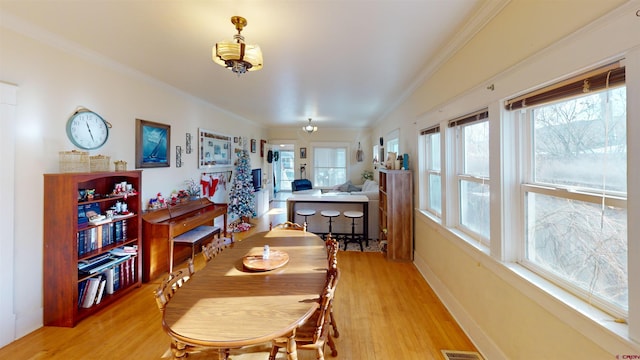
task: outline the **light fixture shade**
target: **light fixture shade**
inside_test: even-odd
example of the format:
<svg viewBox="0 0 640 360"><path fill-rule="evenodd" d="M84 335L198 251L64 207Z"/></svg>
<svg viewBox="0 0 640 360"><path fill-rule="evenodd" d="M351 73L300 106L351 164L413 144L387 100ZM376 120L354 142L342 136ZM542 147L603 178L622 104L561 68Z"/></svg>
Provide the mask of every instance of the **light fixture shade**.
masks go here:
<svg viewBox="0 0 640 360"><path fill-rule="evenodd" d="M318 130L317 126L313 126L311 123L311 118L308 119L309 123L301 128L308 133L312 133L317 131Z"/></svg>
<svg viewBox="0 0 640 360"><path fill-rule="evenodd" d="M237 73L243 73L247 71L254 71L262 69L263 65L263 60L261 50L258 45L247 45L241 42L236 42L222 41L217 43L213 51L213 61L220 65L228 68Z"/></svg>
<svg viewBox="0 0 640 360"><path fill-rule="evenodd" d="M234 24L238 32L232 41L221 41L216 44L212 52L212 58L215 63L230 69L235 73L240 75L248 71L253 71L260 70L263 66L263 59L261 50L258 45L248 45L244 43L244 38L241 34L242 29L247 24L246 19L238 16L231 17L232 24Z"/></svg>

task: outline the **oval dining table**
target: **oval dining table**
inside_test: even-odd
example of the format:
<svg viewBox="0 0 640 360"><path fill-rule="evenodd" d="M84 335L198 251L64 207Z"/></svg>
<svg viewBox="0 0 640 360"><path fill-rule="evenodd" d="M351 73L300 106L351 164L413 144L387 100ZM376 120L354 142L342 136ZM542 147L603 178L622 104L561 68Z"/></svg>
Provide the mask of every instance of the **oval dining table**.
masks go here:
<svg viewBox="0 0 640 360"><path fill-rule="evenodd" d="M186 356L185 345L217 349L220 359L227 359L229 349L266 343L276 338L288 337L287 355L289 360L297 360L295 341L295 329L312 315L319 305L318 300L326 281L327 261L327 251L323 240L313 233L297 230L276 229L255 234L226 248L191 277L189 281L180 288L165 308L163 315L163 328L175 342L174 357ZM269 245L272 253L283 252L288 255L288 262L280 267L265 271L248 270L242 265L246 256L262 256L264 245Z"/></svg>

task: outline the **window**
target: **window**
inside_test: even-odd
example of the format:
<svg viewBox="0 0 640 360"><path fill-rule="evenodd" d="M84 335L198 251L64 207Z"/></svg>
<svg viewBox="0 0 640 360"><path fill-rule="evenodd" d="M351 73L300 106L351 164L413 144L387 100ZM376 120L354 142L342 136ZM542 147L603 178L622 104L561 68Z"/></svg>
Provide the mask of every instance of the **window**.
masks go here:
<svg viewBox="0 0 640 360"><path fill-rule="evenodd" d="M313 148L314 180L314 187L327 188L347 182L347 158L348 150L347 146L317 146Z"/></svg>
<svg viewBox="0 0 640 360"><path fill-rule="evenodd" d="M616 313L625 314L628 310L626 177L627 171L626 124L626 86L619 86L570 97L562 97L554 102L531 107L526 110L524 117L529 134L530 144L524 155L528 170L522 188L525 207L525 231L523 264L588 300Z"/></svg>
<svg viewBox="0 0 640 360"><path fill-rule="evenodd" d="M437 126L432 128L421 131L420 146L422 147L421 152L424 156L425 162L423 172L420 176L426 190L424 209L441 218L442 208L441 164L440 137L440 128Z"/></svg>
<svg viewBox="0 0 640 360"><path fill-rule="evenodd" d="M389 152L393 152L396 154L396 158L400 154L399 143L399 130L397 129L388 133L387 136L386 156L388 157ZM388 160L386 158L382 160Z"/></svg>
<svg viewBox="0 0 640 360"><path fill-rule="evenodd" d="M458 224L460 229L485 244L489 244L490 222L490 201L489 166L489 132L488 111L484 110L449 122L449 127L455 131L455 163L458 192Z"/></svg>

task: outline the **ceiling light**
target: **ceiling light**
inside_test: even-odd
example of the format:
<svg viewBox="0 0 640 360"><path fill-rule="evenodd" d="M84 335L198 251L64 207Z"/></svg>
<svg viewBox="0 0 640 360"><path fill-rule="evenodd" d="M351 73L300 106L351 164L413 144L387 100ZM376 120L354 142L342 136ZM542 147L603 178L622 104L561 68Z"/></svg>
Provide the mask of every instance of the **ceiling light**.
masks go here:
<svg viewBox="0 0 640 360"><path fill-rule="evenodd" d="M311 123L311 118L308 119L309 123L301 128L308 133L312 133L317 131L318 130L317 126L313 126Z"/></svg>
<svg viewBox="0 0 640 360"><path fill-rule="evenodd" d="M263 66L263 60L261 51L259 45L246 45L244 42L244 37L240 34L244 27L248 25L245 18L238 16L233 16L230 23L234 24L238 33L233 36L233 40L229 41L222 41L217 43L213 50L213 62L230 69L239 76L248 71L253 71L260 70Z"/></svg>

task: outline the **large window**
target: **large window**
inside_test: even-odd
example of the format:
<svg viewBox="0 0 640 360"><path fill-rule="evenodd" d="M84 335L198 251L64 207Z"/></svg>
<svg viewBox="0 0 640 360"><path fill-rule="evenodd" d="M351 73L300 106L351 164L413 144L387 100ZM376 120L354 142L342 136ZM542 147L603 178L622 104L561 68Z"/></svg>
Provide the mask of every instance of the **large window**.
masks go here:
<svg viewBox="0 0 640 360"><path fill-rule="evenodd" d="M438 126L421 131L420 146L422 147L421 152L424 156L424 170L421 176L424 185L424 189L426 189L424 206L426 210L432 213L437 217L441 217L442 209L442 195L441 172L440 128Z"/></svg>
<svg viewBox="0 0 640 360"><path fill-rule="evenodd" d="M347 158L348 150L347 146L315 146L313 149L313 164L314 187L327 188L347 182Z"/></svg>
<svg viewBox="0 0 640 360"><path fill-rule="evenodd" d="M618 313L624 313L628 310L626 176L627 172L626 121L626 87L618 82L617 86L570 96L555 96L552 102L530 107L524 112L525 127L528 133L529 145L525 148L523 160L527 167L522 187L522 194L525 206L524 218L525 228L523 264L590 301ZM606 76L611 79L611 72Z"/></svg>
<svg viewBox="0 0 640 360"><path fill-rule="evenodd" d="M456 176L458 192L458 224L461 229L478 240L485 244L489 244L490 214L489 152L489 131L488 112L484 110L449 122L449 127L455 131L455 150Z"/></svg>

